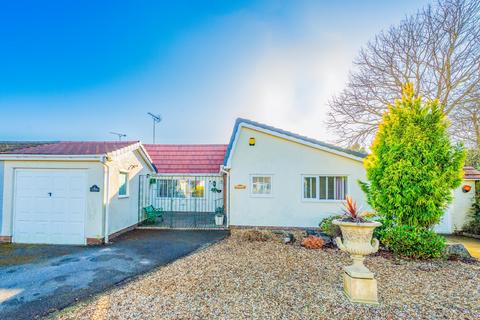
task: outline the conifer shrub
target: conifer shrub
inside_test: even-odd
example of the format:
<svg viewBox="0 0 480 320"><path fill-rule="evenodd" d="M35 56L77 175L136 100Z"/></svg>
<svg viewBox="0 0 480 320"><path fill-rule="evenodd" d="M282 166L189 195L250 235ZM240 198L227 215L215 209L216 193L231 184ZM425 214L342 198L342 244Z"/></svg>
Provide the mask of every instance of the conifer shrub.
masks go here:
<svg viewBox="0 0 480 320"><path fill-rule="evenodd" d="M421 98L415 95L412 84L407 84L404 88L402 98L394 102L383 115L377 134L371 147L371 154L366 158L364 163L367 173L368 182L359 182L366 194L368 202L377 212L384 219L397 226L407 226L423 229L429 229L440 221L446 207L452 200L452 190L460 185L463 177L463 167L465 156L465 152L462 145L453 145L449 139L448 130L449 123L438 101L423 102Z"/></svg>

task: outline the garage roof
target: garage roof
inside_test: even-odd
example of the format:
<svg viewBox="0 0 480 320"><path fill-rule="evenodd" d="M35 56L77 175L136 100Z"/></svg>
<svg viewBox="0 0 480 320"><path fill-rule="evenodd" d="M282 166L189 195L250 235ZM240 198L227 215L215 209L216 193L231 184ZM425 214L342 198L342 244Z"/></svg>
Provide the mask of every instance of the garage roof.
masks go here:
<svg viewBox="0 0 480 320"><path fill-rule="evenodd" d="M7 152L0 152L4 154L47 155L103 155L114 152L129 146L139 143L139 141L116 141L118 142L107 141L89 142L77 141L73 142L69 141L63 141L61 142L51 143L6 151Z"/></svg>
<svg viewBox="0 0 480 320"><path fill-rule="evenodd" d="M33 160L39 159L70 160L101 160L105 157L118 156L127 152L138 150L143 158L153 171L157 171L155 167L144 147L139 141L63 141L56 142L0 152L0 160L20 160L24 159Z"/></svg>
<svg viewBox="0 0 480 320"><path fill-rule="evenodd" d="M0 141L0 152L7 152L19 149L36 146L44 144L52 143L56 143L53 141Z"/></svg>
<svg viewBox="0 0 480 320"><path fill-rule="evenodd" d="M474 167L468 166L466 166L462 169L464 169L464 179L467 180L480 180L480 171L476 170Z"/></svg>
<svg viewBox="0 0 480 320"><path fill-rule="evenodd" d="M184 144L180 145L176 144L145 144L144 146L151 158L157 169L158 173L198 174L207 173L218 173L223 162L227 146L223 144Z"/></svg>

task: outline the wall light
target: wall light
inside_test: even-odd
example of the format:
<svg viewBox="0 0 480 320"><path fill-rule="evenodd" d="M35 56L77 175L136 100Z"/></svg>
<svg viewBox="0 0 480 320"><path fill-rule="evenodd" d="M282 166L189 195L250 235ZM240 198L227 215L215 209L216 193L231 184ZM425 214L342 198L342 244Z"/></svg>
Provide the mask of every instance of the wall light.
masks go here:
<svg viewBox="0 0 480 320"><path fill-rule="evenodd" d="M255 138L254 137L250 137L249 140L249 146L255 146Z"/></svg>
<svg viewBox="0 0 480 320"><path fill-rule="evenodd" d="M469 185L465 185L462 187L462 191L465 193L467 193L471 190L471 186Z"/></svg>

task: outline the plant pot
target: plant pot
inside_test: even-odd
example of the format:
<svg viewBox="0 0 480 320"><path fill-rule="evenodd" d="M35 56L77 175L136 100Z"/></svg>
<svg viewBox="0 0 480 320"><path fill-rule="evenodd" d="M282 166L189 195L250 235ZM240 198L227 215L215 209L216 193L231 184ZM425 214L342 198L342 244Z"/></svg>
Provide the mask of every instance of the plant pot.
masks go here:
<svg viewBox="0 0 480 320"><path fill-rule="evenodd" d="M215 224L218 226L222 226L224 223L224 215L215 215Z"/></svg>
<svg viewBox="0 0 480 320"><path fill-rule="evenodd" d="M382 224L378 222L364 222L362 223L348 222L340 220L334 220L333 224L338 225L341 229L343 240L339 237L336 238L336 244L341 250L349 253L353 261L353 264L344 268L345 272L352 277L359 278L373 279L374 275L363 263L366 255L377 252L379 245L379 241L376 239L372 239L374 229Z"/></svg>

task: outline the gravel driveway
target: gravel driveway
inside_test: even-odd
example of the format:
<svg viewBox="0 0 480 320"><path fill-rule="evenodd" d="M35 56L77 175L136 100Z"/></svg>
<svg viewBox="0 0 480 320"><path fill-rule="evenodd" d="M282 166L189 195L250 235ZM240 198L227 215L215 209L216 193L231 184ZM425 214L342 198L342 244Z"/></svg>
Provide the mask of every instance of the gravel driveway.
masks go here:
<svg viewBox="0 0 480 320"><path fill-rule="evenodd" d="M69 305L78 300L103 291L129 278L149 271L160 265L166 264L193 251L222 239L228 234L224 231L170 231L148 230L134 230L115 239L114 243L107 246L88 247L48 246L24 246L8 245L10 258L0 259L0 319L29 319L46 314L52 311Z"/></svg>
<svg viewBox="0 0 480 320"><path fill-rule="evenodd" d="M455 261L422 262L397 260L381 254L367 258L367 266L377 274L380 302L380 306L353 305L345 297L342 291L342 267L350 262L349 256L335 249L308 250L296 245L285 245L274 241L262 242L250 242L240 239L233 230L232 237L213 246L168 265L123 286L109 291L90 300L55 315L56 319L370 319L480 319L480 264Z"/></svg>

